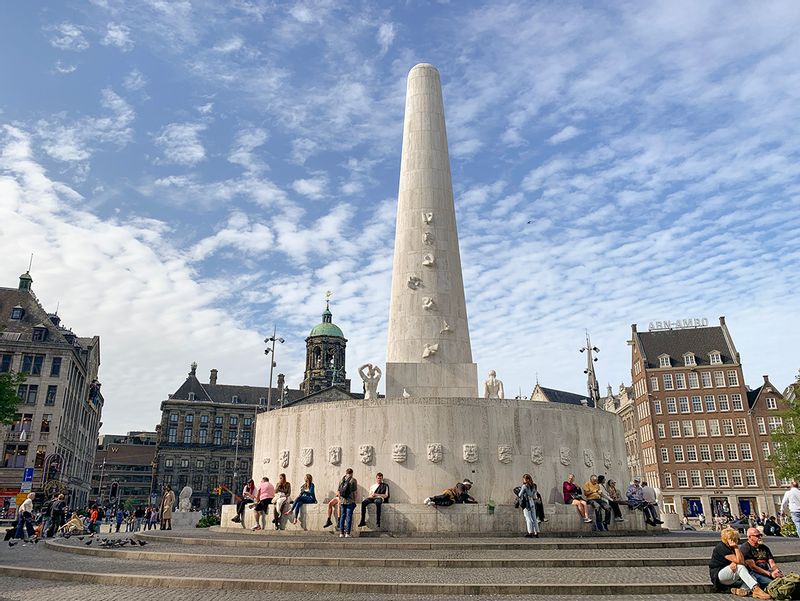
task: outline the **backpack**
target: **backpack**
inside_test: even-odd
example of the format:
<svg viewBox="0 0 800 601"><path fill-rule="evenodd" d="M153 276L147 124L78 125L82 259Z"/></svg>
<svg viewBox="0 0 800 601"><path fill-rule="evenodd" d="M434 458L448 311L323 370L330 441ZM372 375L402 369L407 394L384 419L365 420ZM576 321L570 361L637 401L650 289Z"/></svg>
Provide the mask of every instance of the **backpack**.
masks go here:
<svg viewBox="0 0 800 601"><path fill-rule="evenodd" d="M770 582L765 591L771 595L773 599L781 600L794 599L800 598L800 574L794 573L789 573Z"/></svg>
<svg viewBox="0 0 800 601"><path fill-rule="evenodd" d="M349 480L344 477L338 488L338 490L340 497L345 497L349 496L350 486L352 479Z"/></svg>

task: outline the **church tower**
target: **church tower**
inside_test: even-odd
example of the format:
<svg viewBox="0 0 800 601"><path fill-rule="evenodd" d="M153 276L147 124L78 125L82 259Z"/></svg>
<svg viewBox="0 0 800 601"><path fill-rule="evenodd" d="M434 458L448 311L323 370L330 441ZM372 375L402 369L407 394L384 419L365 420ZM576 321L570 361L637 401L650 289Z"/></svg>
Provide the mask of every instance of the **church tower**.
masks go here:
<svg viewBox="0 0 800 601"><path fill-rule="evenodd" d="M322 322L315 326L306 339L307 350L304 378L301 389L306 395L334 386L350 391L350 380L347 379L345 370L346 340L341 329L332 322L332 315L328 300L326 304L326 308L322 315Z"/></svg>

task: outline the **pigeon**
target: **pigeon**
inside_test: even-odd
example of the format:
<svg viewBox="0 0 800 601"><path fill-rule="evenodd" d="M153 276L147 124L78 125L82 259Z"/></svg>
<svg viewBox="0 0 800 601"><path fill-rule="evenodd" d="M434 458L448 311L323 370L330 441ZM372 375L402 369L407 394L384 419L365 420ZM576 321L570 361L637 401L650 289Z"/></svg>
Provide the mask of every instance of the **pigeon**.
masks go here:
<svg viewBox="0 0 800 601"><path fill-rule="evenodd" d="M92 544L93 542L93 540L91 539L84 543L84 544L88 546Z"/></svg>
<svg viewBox="0 0 800 601"><path fill-rule="evenodd" d="M83 541L85 537L86 536L80 536L79 535L78 540Z"/></svg>
<svg viewBox="0 0 800 601"><path fill-rule="evenodd" d="M38 544L40 542L40 538L39 537L35 537L33 542L35 543L33 544Z"/></svg>
<svg viewBox="0 0 800 601"><path fill-rule="evenodd" d="M12 547L19 543L18 542L18 541L8 540L9 547Z"/></svg>
<svg viewBox="0 0 800 601"><path fill-rule="evenodd" d="M145 541L139 540L137 541L140 546L144 546L148 543Z"/></svg>

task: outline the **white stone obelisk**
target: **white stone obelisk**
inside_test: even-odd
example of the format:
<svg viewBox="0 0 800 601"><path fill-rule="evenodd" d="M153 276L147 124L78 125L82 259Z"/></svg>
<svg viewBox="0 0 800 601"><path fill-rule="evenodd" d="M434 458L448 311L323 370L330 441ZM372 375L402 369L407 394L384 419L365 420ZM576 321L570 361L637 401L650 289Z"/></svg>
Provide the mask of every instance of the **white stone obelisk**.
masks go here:
<svg viewBox="0 0 800 601"><path fill-rule="evenodd" d="M454 205L440 77L437 69L429 64L417 64L408 75L398 200L388 335L386 375L386 393L389 398L407 395L413 397L478 397L477 368L472 359Z"/></svg>

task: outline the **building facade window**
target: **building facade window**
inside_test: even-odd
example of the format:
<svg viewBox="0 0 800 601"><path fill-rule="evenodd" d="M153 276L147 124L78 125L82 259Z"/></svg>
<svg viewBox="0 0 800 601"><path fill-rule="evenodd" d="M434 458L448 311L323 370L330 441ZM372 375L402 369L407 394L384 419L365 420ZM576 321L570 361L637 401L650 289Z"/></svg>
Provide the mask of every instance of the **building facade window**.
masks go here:
<svg viewBox="0 0 800 601"><path fill-rule="evenodd" d="M734 443L730 443L732 444L727 444L727 457L728 461L739 461L737 445Z"/></svg>
<svg viewBox="0 0 800 601"><path fill-rule="evenodd" d="M20 399L26 404L32 405L36 404L38 393L38 385L28 384L22 384L18 386L17 394Z"/></svg>
<svg viewBox="0 0 800 601"><path fill-rule="evenodd" d="M697 449L695 445L686 445L686 456L688 462L697 462Z"/></svg>
<svg viewBox="0 0 800 601"><path fill-rule="evenodd" d="M670 357L667 355L663 355L659 357L659 367L664 368L670 367L671 365Z"/></svg>
<svg viewBox="0 0 800 601"><path fill-rule="evenodd" d="M711 458L710 445L706 444L702 444L699 446L700 452L700 457L701 461L706 462L710 462Z"/></svg>
<svg viewBox="0 0 800 601"><path fill-rule="evenodd" d="M650 379L650 383L651 391L658 391L659 389L659 382L657 377L651 375Z"/></svg>
<svg viewBox="0 0 800 601"><path fill-rule="evenodd" d="M770 446L770 442L762 442L761 445L762 451L762 455L764 459L769 459L771 454Z"/></svg>
<svg viewBox="0 0 800 601"><path fill-rule="evenodd" d="M692 353L686 353L684 356L684 365L687 366L695 366L696 364L695 355Z"/></svg>
<svg viewBox="0 0 800 601"><path fill-rule="evenodd" d="M714 374L714 383L716 387L725 387L725 381L724 372L720 371L715 371Z"/></svg>
<svg viewBox="0 0 800 601"><path fill-rule="evenodd" d="M773 397L767 397L766 400L767 409L770 410L777 410L777 407L778 408L776 399Z"/></svg>
<svg viewBox="0 0 800 601"><path fill-rule="evenodd" d="M683 373L676 373L675 376L675 380L677 389L686 389L686 381L685 374Z"/></svg>
<svg viewBox="0 0 800 601"><path fill-rule="evenodd" d="M733 423L733 419L722 419L723 434L726 436L730 436L734 435Z"/></svg>
<svg viewBox="0 0 800 601"><path fill-rule="evenodd" d="M183 435L183 443L186 444L191 444L192 440L192 428L188 427L190 428L184 428Z"/></svg>
<svg viewBox="0 0 800 601"><path fill-rule="evenodd" d="M196 461L196 468L198 469L202 469L205 467L205 463L204 459L199 459L199 457Z"/></svg>
<svg viewBox="0 0 800 601"><path fill-rule="evenodd" d="M724 395L718 395L718 402L720 411L729 411L730 409L728 400L728 396L723 394Z"/></svg>
<svg viewBox="0 0 800 601"><path fill-rule="evenodd" d="M724 448L722 444L714 444L713 447L714 461L725 461Z"/></svg>
<svg viewBox="0 0 800 601"><path fill-rule="evenodd" d="M728 473L726 469L720 469L716 471L717 475L717 479L719 487L725 488L729 486Z"/></svg>
<svg viewBox="0 0 800 601"><path fill-rule="evenodd" d="M61 369L62 361L62 357L53 357L51 363L50 377L59 377Z"/></svg>
<svg viewBox="0 0 800 601"><path fill-rule="evenodd" d="M749 443L741 443L740 446L740 453L742 461L752 461L753 459L751 447Z"/></svg>
<svg viewBox="0 0 800 601"><path fill-rule="evenodd" d="M186 424L193 424L193 420L194 416L193 414L186 414L184 418L185 425Z"/></svg>
<svg viewBox="0 0 800 601"><path fill-rule="evenodd" d="M171 443L176 443L177 439L177 428L171 426L168 430L168 442Z"/></svg>
<svg viewBox="0 0 800 601"><path fill-rule="evenodd" d="M688 397L679 397L678 401L679 401L680 412L683 413L689 413L690 411L689 405L689 401Z"/></svg>
<svg viewBox="0 0 800 601"><path fill-rule="evenodd" d="M653 402L653 412L658 415L662 414L662 408L661 401L658 399L654 399Z"/></svg>
<svg viewBox="0 0 800 601"><path fill-rule="evenodd" d="M204 428L201 428L198 433L198 443L201 444L207 444L207 436L208 430Z"/></svg>
<svg viewBox="0 0 800 601"><path fill-rule="evenodd" d="M682 432L684 437L693 437L694 435L693 428L693 424L691 420L682 420Z"/></svg>
<svg viewBox="0 0 800 601"><path fill-rule="evenodd" d="M37 376L41 375L42 366L45 356L42 354L23 354L21 372L25 373L31 376Z"/></svg>
<svg viewBox="0 0 800 601"><path fill-rule="evenodd" d="M696 433L698 437L706 437L707 435L706 424L705 420L695 420L695 427Z"/></svg>
<svg viewBox="0 0 800 601"><path fill-rule="evenodd" d="M657 434L659 438L665 438L666 436L664 423L657 423Z"/></svg>
<svg viewBox="0 0 800 601"><path fill-rule="evenodd" d="M716 486L714 475L714 471L710 469L706 469L708 470L704 470L704 485L707 487L712 488Z"/></svg>
<svg viewBox="0 0 800 601"><path fill-rule="evenodd" d="M777 487L778 485L774 469L770 468L768 469L767 470L767 476L768 486L773 487Z"/></svg>
<svg viewBox="0 0 800 601"><path fill-rule="evenodd" d="M221 430L214 430L213 437L213 444L216 445L221 445L222 443L222 434Z"/></svg>
<svg viewBox="0 0 800 601"><path fill-rule="evenodd" d="M674 389L674 385L673 378L671 374L664 374L663 376L664 390L672 390Z"/></svg>
<svg viewBox="0 0 800 601"><path fill-rule="evenodd" d="M173 459L171 458L166 458L164 464L166 469L167 468L172 468L173 466Z"/></svg>
<svg viewBox="0 0 800 601"><path fill-rule="evenodd" d="M716 437L721 435L720 429L719 420L714 419L708 421L709 429L709 436Z"/></svg>
<svg viewBox="0 0 800 601"><path fill-rule="evenodd" d="M670 430L670 436L674 438L680 437L680 423L677 421L671 421L669 422Z"/></svg>
<svg viewBox="0 0 800 601"><path fill-rule="evenodd" d="M700 470L690 470L691 486L694 487L701 487L702 485L701 481Z"/></svg>
<svg viewBox="0 0 800 601"><path fill-rule="evenodd" d="M746 419L744 418L736 418L735 422L736 424L736 431L738 435L747 435L748 433Z"/></svg>
<svg viewBox="0 0 800 601"><path fill-rule="evenodd" d="M701 382L703 387L706 388L710 388L712 387L711 376L710 372L701 372Z"/></svg>
<svg viewBox="0 0 800 601"><path fill-rule="evenodd" d="M179 417L177 413L170 413L169 418L169 422L172 423L177 423L178 421L178 417Z"/></svg>
<svg viewBox="0 0 800 601"><path fill-rule="evenodd" d="M46 395L45 401L45 405L51 406L55 405L57 394L57 385L48 385Z"/></svg>
<svg viewBox="0 0 800 601"><path fill-rule="evenodd" d="M200 418L200 422L201 426L205 425L207 426L209 422L209 416L207 415L201 415Z"/></svg>
<svg viewBox="0 0 800 601"><path fill-rule="evenodd" d="M774 431L782 427L783 423L781 417L768 417L768 424L770 432Z"/></svg>
<svg viewBox="0 0 800 601"><path fill-rule="evenodd" d="M703 411L702 399L699 395L691 396L692 412L699 413Z"/></svg>
<svg viewBox="0 0 800 601"><path fill-rule="evenodd" d="M695 389L700 388L698 374L695 372L690 372L688 375L688 383L690 388Z"/></svg>
<svg viewBox="0 0 800 601"><path fill-rule="evenodd" d="M676 473L678 487L683 488L688 488L688 481L687 472L684 470L678 470Z"/></svg>
<svg viewBox="0 0 800 601"><path fill-rule="evenodd" d="M739 385L738 376L737 372L734 370L732 370L727 372L728 380L728 386L731 387L737 386Z"/></svg>
<svg viewBox="0 0 800 601"><path fill-rule="evenodd" d="M684 450L682 445L674 445L673 448L673 455L675 463L680 463L685 461Z"/></svg>
<svg viewBox="0 0 800 601"><path fill-rule="evenodd" d="M224 419L223 416L215 416L215 418L214 423L216 427L221 427L223 424Z"/></svg>
<svg viewBox="0 0 800 601"><path fill-rule="evenodd" d="M230 418L230 425L233 426L237 426L238 424L238 416L236 415L231 415Z"/></svg>
<svg viewBox="0 0 800 601"><path fill-rule="evenodd" d="M665 488L671 488L673 487L672 474L668 472L664 473Z"/></svg>
<svg viewBox="0 0 800 601"><path fill-rule="evenodd" d="M722 363L721 354L718 352L714 351L709 354L709 363L713 365L716 364L720 364Z"/></svg>
<svg viewBox="0 0 800 601"><path fill-rule="evenodd" d="M743 487L744 483L743 484L742 471L739 469L731 469L731 482L734 487Z"/></svg>
<svg viewBox="0 0 800 601"><path fill-rule="evenodd" d="M733 411L744 411L743 405L742 396L739 394L731 394L731 403Z"/></svg>
<svg viewBox="0 0 800 601"><path fill-rule="evenodd" d="M676 414L677 412L677 408L676 399L673 397L668 397L666 398L667 408L667 412L670 414Z"/></svg>
<svg viewBox="0 0 800 601"><path fill-rule="evenodd" d="M181 468L185 468L184 469L189 467L189 460L187 459L181 459L180 466Z"/></svg>
<svg viewBox="0 0 800 601"><path fill-rule="evenodd" d="M766 421L764 417L757 417L757 429L759 434L762 435L766 435L767 433Z"/></svg>
<svg viewBox="0 0 800 601"><path fill-rule="evenodd" d="M707 395L704 397L706 410L708 412L716 412L716 403L714 395Z"/></svg>

